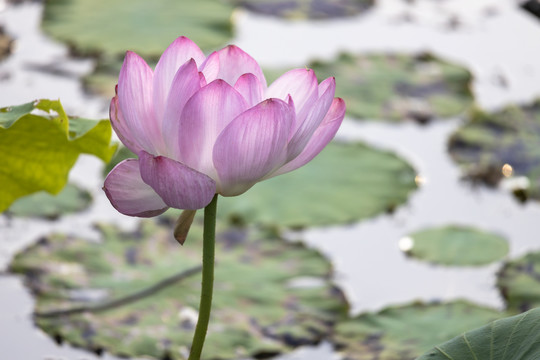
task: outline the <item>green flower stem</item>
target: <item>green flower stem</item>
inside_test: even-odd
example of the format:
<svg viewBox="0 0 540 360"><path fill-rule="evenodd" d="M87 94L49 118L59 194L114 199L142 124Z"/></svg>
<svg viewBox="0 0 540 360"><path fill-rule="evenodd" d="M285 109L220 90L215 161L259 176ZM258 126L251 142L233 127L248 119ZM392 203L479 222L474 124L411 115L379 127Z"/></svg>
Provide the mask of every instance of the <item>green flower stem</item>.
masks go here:
<svg viewBox="0 0 540 360"><path fill-rule="evenodd" d="M214 271L215 245L215 233L216 221L217 199L218 195L216 194L211 202L205 207L204 214L203 250L202 286L199 310L199 315L195 331L190 354L188 360L200 360L202 350L206 336L210 316L213 293Z"/></svg>

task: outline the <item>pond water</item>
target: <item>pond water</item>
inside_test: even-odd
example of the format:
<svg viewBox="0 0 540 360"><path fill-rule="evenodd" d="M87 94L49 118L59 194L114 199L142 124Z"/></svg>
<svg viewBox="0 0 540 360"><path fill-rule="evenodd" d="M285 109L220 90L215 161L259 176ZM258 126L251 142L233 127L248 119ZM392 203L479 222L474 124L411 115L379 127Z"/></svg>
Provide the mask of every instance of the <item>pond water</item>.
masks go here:
<svg viewBox="0 0 540 360"><path fill-rule="evenodd" d="M345 290L355 314L415 300L443 300L464 298L501 309L502 303L495 285L495 274L500 264L474 268L446 268L408 259L398 248L399 239L411 232L427 227L451 224L471 225L502 234L510 240L510 256L514 257L540 247L535 235L540 212L540 204L533 202L520 204L508 193L501 189L476 188L461 180L460 170L451 160L446 149L448 137L461 123L461 119L446 119L423 126L415 124L385 124L347 120L337 136L345 140L360 139L380 148L392 150L412 163L426 182L393 215L384 215L356 224L308 230L287 235L292 239L301 238L309 245L322 251L332 262L336 271L336 280ZM480 107L494 109L513 102L526 102L540 95L540 21L519 9L514 1L490 0L401 1L380 1L374 9L359 17L321 22L286 22L240 11L235 13L236 37L233 41L265 65L282 66L301 66L313 58L328 59L345 50L360 52L391 51L410 52L428 50L448 59L465 65L475 76L473 89ZM92 117L107 117L108 100L85 94L78 79L93 68L93 60L69 58L66 47L47 38L38 30L42 4L32 2L14 5L0 3L0 22L17 40L15 53L0 64L0 107L26 102L36 98L60 98L69 113ZM97 221L115 222L128 229L136 225L136 219L119 215L101 192L100 161L83 155L70 175L72 180L87 187L94 197L93 207L81 214L66 216L56 221L0 218L0 269L4 269L14 253L43 235L55 230L91 237L98 236L91 225ZM0 350L11 359L41 360L48 359L95 359L95 355L67 346L60 346L33 326L31 318L33 300L17 276L5 274L0 277ZM327 343L318 347L301 349L279 360L324 359L340 358ZM116 359L106 353L101 359Z"/></svg>

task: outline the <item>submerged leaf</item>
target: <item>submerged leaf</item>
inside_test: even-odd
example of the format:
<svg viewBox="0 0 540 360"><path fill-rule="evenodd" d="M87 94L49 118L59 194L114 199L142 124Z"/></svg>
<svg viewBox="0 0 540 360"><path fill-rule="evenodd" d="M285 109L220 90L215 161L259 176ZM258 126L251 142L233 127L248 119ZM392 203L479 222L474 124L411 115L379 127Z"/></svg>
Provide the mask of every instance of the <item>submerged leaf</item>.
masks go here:
<svg viewBox="0 0 540 360"><path fill-rule="evenodd" d="M503 178L509 188L523 201L529 198L540 199L540 146L540 100L530 105L518 107L510 106L498 112L491 114L484 113L478 110L471 113L469 122L455 132L452 136L449 143L449 150L452 156L462 167L467 177L490 186L496 186Z"/></svg>
<svg viewBox="0 0 540 360"><path fill-rule="evenodd" d="M363 12L373 5L374 0L228 0L233 4L244 7L250 11L263 14L292 19L322 19L342 17L355 15Z"/></svg>
<svg viewBox="0 0 540 360"><path fill-rule="evenodd" d="M41 100L30 103L0 109L0 155L2 159L2 166L0 170L0 211L6 210L14 200L26 195L43 190L53 194L57 193L66 185L68 173L81 153L92 154L106 162L110 160L117 146L110 146L112 130L108 120L98 121L74 118L70 119L65 113L59 101Z"/></svg>
<svg viewBox="0 0 540 360"><path fill-rule="evenodd" d="M412 248L406 252L413 257L438 264L453 266L476 266L488 264L495 261L500 260L508 253L509 247L506 239L498 235L480 230L471 227L453 226L427 229L416 232L408 236L412 243Z"/></svg>
<svg viewBox="0 0 540 360"><path fill-rule="evenodd" d="M110 308L99 305L129 296L162 281L175 273L180 273L199 265L202 248L202 227L200 218L196 218L185 245L181 248L171 235L171 227L158 226L153 221L144 221L136 232L124 233L109 225L100 225L104 242L94 243L60 235L47 237L15 258L10 269L25 275L27 284L37 296L36 311L40 313L85 306L102 310L80 312L67 316L36 317L37 324L49 334L88 349L105 349L112 353L129 357L148 356L155 359L183 359L181 353L190 346L198 309L200 292L200 274L192 275L161 290L136 301ZM274 354L287 351L299 345L316 343L328 335L334 323L348 311L342 293L330 282L331 266L320 254L301 245L288 242L254 228L228 228L218 225L217 238L217 257L212 317L204 353L204 359L235 359L262 354ZM298 279L309 279L308 285L301 283Z"/></svg>
<svg viewBox="0 0 540 360"><path fill-rule="evenodd" d="M416 303L404 306L387 308L378 313L366 313L338 324L334 338L334 342L344 355L344 360L412 360L435 345L447 339L457 335L471 328L480 326L500 317L499 312L493 309L486 308L463 301L456 301L444 304L426 304ZM459 357L455 360L465 360Z"/></svg>
<svg viewBox="0 0 540 360"><path fill-rule="evenodd" d="M507 262L498 274L497 285L507 305L507 310L511 312L522 312L536 307L540 307L540 252L526 254L526 255L518 259Z"/></svg>

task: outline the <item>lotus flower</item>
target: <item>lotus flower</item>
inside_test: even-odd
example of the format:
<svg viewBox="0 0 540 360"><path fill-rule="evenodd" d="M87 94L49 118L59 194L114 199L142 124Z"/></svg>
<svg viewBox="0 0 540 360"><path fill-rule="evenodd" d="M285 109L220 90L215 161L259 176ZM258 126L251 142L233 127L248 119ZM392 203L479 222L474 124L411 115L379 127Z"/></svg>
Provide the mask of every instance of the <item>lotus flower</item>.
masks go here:
<svg viewBox="0 0 540 360"><path fill-rule="evenodd" d="M225 196L235 196L243 193L258 182L299 168L315 157L333 138L344 117L345 105L343 99L335 98L335 78L329 78L319 83L311 69L297 69L287 72L269 86L257 62L240 48L231 45L205 56L195 43L185 37L180 37L173 42L162 55L154 71L135 53L127 52L120 74L115 97L111 101L110 118L113 128L124 145L138 155L138 159L127 159L117 165L105 179L104 189L112 205L121 213L132 216L147 217L158 215L170 207L193 210L205 207L216 193Z"/></svg>

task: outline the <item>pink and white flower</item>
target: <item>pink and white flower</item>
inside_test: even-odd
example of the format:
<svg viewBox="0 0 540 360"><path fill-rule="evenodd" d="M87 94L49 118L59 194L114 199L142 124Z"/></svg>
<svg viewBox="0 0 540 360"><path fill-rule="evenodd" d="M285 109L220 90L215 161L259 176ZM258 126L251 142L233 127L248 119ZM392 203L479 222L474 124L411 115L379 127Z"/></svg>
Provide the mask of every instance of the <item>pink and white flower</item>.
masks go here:
<svg viewBox="0 0 540 360"><path fill-rule="evenodd" d="M154 71L135 53L127 52L119 77L117 92L110 105L110 117L113 128L124 145L138 155L138 159L129 159L119 163L105 179L104 189L113 206L121 213L132 216L149 217L160 214L170 207L193 210L205 207L216 193L226 196L236 196L246 191L258 182L299 168L314 158L333 138L344 117L345 105L343 99L335 98L335 78L328 78L320 83L311 69L297 69L287 72L268 87L257 61L236 46L228 46L206 57L194 42L185 37L179 37L163 53Z"/></svg>

